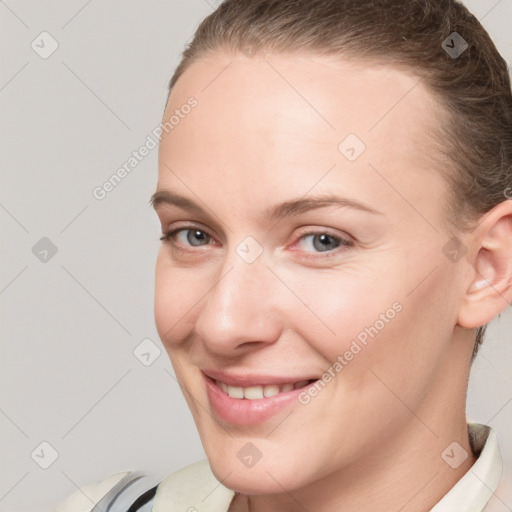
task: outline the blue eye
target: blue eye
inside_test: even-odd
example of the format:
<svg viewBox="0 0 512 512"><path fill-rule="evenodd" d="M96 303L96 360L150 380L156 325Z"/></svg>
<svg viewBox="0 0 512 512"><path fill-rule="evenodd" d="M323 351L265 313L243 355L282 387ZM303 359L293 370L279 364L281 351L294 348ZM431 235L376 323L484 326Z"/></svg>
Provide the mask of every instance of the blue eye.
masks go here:
<svg viewBox="0 0 512 512"><path fill-rule="evenodd" d="M331 235L327 233L312 233L304 236L299 240L298 245L300 249L309 252L328 252L336 249L343 245L351 245L350 242L339 237Z"/></svg>
<svg viewBox="0 0 512 512"><path fill-rule="evenodd" d="M175 240L182 244L191 246L195 247L199 246L208 245L211 240L211 236L204 231L197 229L183 228L179 228L172 231L165 235L160 238L161 241Z"/></svg>
<svg viewBox="0 0 512 512"><path fill-rule="evenodd" d="M307 235L302 239L307 242L308 239L314 249L319 252L331 251L338 248L341 244L341 240L338 238L324 233L320 234L315 234Z"/></svg>

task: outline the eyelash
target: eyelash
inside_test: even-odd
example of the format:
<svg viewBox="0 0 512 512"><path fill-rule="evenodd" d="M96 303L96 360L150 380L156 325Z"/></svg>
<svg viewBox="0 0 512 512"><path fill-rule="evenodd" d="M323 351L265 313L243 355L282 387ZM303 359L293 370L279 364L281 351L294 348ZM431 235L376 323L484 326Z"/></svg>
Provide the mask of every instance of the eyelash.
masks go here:
<svg viewBox="0 0 512 512"><path fill-rule="evenodd" d="M309 236L314 236L327 235L338 242L339 246L333 249L324 252L320 251L316 252L312 251L303 251L304 255L300 256L305 259L315 259L332 257L338 255L340 251L345 251L349 248L354 246L354 242L331 233L327 230L320 230L316 231L311 231L301 234L301 235L294 244L304 239ZM172 230L160 237L160 241L164 243L171 243L174 250L184 253L188 253L193 252L203 246L197 246L196 249L185 249L176 244L173 238L180 232L189 230L192 231L199 231L207 235L211 239L215 238L205 229L194 226L182 226L173 230ZM291 249L295 251L296 249Z"/></svg>

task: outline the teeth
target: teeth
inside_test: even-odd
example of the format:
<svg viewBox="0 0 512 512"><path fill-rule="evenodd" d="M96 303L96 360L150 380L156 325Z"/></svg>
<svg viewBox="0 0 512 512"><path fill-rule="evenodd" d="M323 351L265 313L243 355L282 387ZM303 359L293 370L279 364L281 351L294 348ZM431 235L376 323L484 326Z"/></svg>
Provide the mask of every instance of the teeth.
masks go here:
<svg viewBox="0 0 512 512"><path fill-rule="evenodd" d="M243 388L243 394L244 398L252 400L264 398L264 394L263 387L261 386L254 386L252 387Z"/></svg>
<svg viewBox="0 0 512 512"><path fill-rule="evenodd" d="M252 386L246 387L230 386L220 381L216 381L217 385L227 394L232 398L241 399L243 398L251 400L256 400L277 395L277 394L286 392L306 386L310 382L305 380L295 383L288 383L281 385Z"/></svg>
<svg viewBox="0 0 512 512"><path fill-rule="evenodd" d="M277 385L265 385L263 389L263 395L266 397L271 397L277 395L279 392L279 386Z"/></svg>
<svg viewBox="0 0 512 512"><path fill-rule="evenodd" d="M229 396L233 398L238 398L240 399L244 397L244 391L242 387L227 386L227 391Z"/></svg>

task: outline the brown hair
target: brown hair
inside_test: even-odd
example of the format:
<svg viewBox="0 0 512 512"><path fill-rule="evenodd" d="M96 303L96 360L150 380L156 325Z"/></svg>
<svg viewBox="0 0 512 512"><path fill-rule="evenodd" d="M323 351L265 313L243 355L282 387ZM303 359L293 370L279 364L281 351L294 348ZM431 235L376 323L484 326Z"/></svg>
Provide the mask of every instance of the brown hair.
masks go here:
<svg viewBox="0 0 512 512"><path fill-rule="evenodd" d="M435 135L441 158L437 166L449 182L452 194L446 217L452 227L459 230L469 230L481 215L506 199L506 191L512 187L512 92L507 66L482 24L457 0L224 0L216 10L201 22L192 41L188 44L170 82L169 93L178 79L191 64L208 53L220 50L253 54L259 51L278 52L312 52L323 55L352 57L377 62L386 62L403 67L418 76L433 93L443 108L443 118ZM483 339L486 326L480 326L476 332L474 357ZM450 55L449 50L456 45L463 53Z"/></svg>

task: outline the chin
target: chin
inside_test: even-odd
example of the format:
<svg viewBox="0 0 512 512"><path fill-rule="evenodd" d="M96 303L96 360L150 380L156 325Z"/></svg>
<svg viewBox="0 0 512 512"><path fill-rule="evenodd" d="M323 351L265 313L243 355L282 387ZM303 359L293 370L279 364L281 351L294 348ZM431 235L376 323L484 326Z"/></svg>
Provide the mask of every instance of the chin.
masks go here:
<svg viewBox="0 0 512 512"><path fill-rule="evenodd" d="M283 493L285 488L289 492L306 485L306 481L299 481L297 468L302 466L298 460L283 465L283 460L287 460L286 456L278 453L270 447L262 448L261 458L249 465L250 461L244 464L243 457L245 452L236 445L241 444L242 446L250 445L250 441L245 443L238 439L231 440L230 447L223 450L214 448L210 451L206 450L210 466L216 478L226 487L237 492L251 495L274 494ZM301 472L301 479L308 477ZM255 444L264 444L255 439ZM270 455L265 457L265 451Z"/></svg>
<svg viewBox="0 0 512 512"><path fill-rule="evenodd" d="M278 468L263 466L263 462L258 463L259 468L254 467L250 468L238 467L234 464L227 464L221 461L217 464L211 459L209 459L211 469L218 480L226 487L236 492L244 494L253 495L275 494L282 493L284 488L292 491L295 485L291 485L286 476L281 474Z"/></svg>

